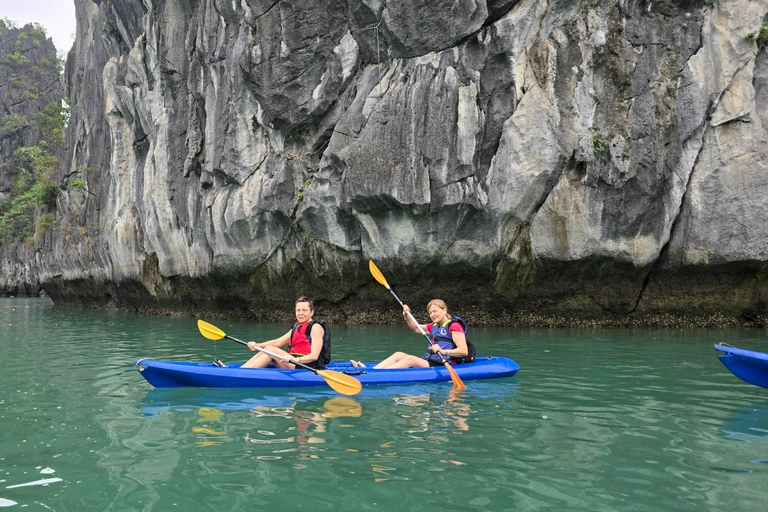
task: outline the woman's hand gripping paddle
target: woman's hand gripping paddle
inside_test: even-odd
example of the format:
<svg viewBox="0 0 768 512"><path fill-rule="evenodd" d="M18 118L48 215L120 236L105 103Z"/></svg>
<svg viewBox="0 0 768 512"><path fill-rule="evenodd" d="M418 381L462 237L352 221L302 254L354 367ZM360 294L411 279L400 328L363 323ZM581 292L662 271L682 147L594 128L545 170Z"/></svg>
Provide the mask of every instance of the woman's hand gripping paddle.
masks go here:
<svg viewBox="0 0 768 512"><path fill-rule="evenodd" d="M405 306L388 284L382 273L373 262L372 260L369 260L369 269L375 280L387 288L387 289L394 297L400 305L401 307ZM466 387L456 372L445 357L438 352L438 354L449 373L454 386L458 389L466 389ZM421 333L427 340L430 345L434 344L434 342L426 333L410 312L409 310L407 313L410 318L418 328Z"/></svg>
<svg viewBox="0 0 768 512"><path fill-rule="evenodd" d="M331 388L340 393L346 395L354 395L360 392L362 388L361 382L353 377L346 374L329 370L317 370L308 366L290 359L271 352L256 345L256 349L271 356L293 364L309 370L322 377ZM215 326L204 321L198 319L198 329L205 338L213 340L218 340L225 338L247 346L247 342L238 339L228 335Z"/></svg>

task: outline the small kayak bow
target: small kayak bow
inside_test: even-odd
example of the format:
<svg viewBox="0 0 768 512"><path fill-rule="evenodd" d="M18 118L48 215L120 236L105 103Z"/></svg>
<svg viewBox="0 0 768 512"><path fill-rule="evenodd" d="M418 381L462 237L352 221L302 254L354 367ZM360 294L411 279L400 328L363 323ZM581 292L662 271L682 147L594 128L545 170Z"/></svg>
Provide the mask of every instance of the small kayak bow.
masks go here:
<svg viewBox="0 0 768 512"><path fill-rule="evenodd" d="M724 352L718 356L720 360L735 376L748 383L761 387L768 388L768 354L766 353L741 349L721 344L717 344L713 346L716 350Z"/></svg>

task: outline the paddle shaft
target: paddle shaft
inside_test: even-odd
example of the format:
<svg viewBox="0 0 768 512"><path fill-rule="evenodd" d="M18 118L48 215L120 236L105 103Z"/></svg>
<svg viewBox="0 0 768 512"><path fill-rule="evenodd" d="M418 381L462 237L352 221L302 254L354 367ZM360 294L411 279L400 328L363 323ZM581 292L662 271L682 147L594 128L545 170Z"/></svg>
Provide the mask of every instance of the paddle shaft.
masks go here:
<svg viewBox="0 0 768 512"><path fill-rule="evenodd" d="M418 328L420 332L427 340L430 345L434 345L435 344L434 340L430 338L424 330L419 322L415 318L410 311L407 311L407 314L414 323ZM391 288L392 287L387 286L387 288L400 305L403 307L405 306L396 294ZM440 358L444 364L449 364L448 360L446 359L444 355L439 352L436 353Z"/></svg>
<svg viewBox="0 0 768 512"><path fill-rule="evenodd" d="M256 345L256 349L269 355L272 357L277 358L285 362L288 362L306 369L318 374L317 370L311 367L291 359L286 359L279 355ZM226 338L244 345L248 346L247 342L241 340L226 334L225 334L224 338Z"/></svg>

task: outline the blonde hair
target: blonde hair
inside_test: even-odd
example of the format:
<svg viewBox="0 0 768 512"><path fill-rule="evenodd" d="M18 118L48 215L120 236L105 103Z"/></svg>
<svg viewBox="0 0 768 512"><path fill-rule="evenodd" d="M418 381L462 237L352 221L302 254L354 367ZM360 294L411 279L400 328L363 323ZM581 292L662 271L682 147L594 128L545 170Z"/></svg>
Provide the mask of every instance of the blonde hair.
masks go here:
<svg viewBox="0 0 768 512"><path fill-rule="evenodd" d="M430 307L434 305L446 311L447 314L447 306L443 300L437 299L433 299L428 303L427 310L429 311Z"/></svg>

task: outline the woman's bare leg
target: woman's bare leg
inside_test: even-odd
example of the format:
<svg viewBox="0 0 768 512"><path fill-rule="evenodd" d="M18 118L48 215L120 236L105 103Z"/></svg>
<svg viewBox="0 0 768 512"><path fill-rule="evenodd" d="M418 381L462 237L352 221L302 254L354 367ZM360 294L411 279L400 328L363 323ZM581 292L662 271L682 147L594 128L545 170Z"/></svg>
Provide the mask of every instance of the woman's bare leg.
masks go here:
<svg viewBox="0 0 768 512"><path fill-rule="evenodd" d="M295 369L296 367L294 364L285 362L277 357L273 357L273 362L277 368L288 369ZM284 357L286 361L294 358L289 353L277 348L271 348L270 349L275 355L279 355Z"/></svg>
<svg viewBox="0 0 768 512"><path fill-rule="evenodd" d="M274 363L275 367L285 369L295 369L295 364L283 362L279 357L273 357L263 352L260 352L254 356L241 366L241 368L264 368L270 365L270 363ZM277 355L282 356L288 359L293 358L290 354L278 348L273 347L269 347L269 351Z"/></svg>
<svg viewBox="0 0 768 512"><path fill-rule="evenodd" d="M265 353L259 352L242 365L241 368L264 368L268 366L272 361L272 357Z"/></svg>
<svg viewBox="0 0 768 512"><path fill-rule="evenodd" d="M411 355L401 352L396 352L375 366L373 367L376 369L396 369L409 368L428 367L429 363L421 357Z"/></svg>
<svg viewBox="0 0 768 512"><path fill-rule="evenodd" d="M396 352L373 367L377 369L388 368L390 367L388 366L399 360L408 354L401 352Z"/></svg>

